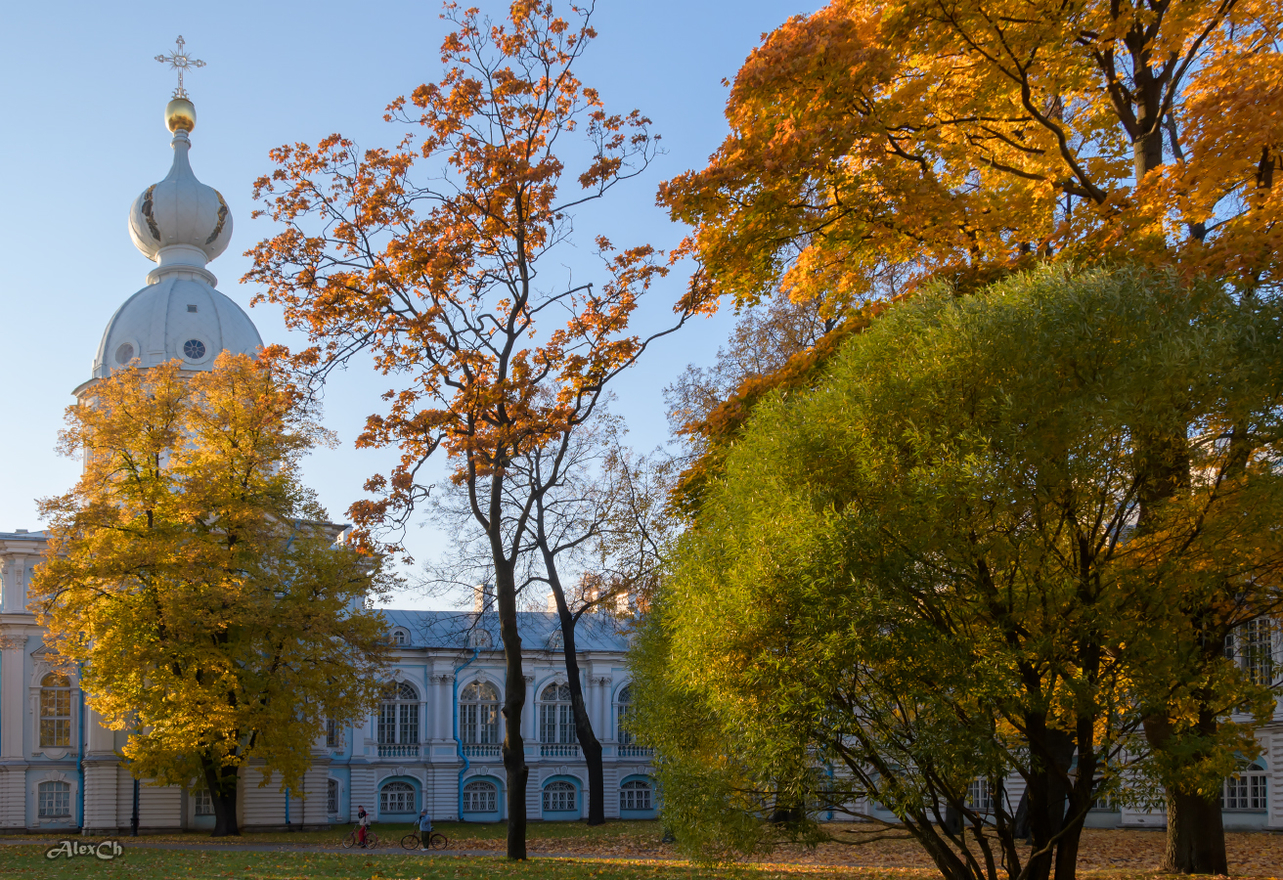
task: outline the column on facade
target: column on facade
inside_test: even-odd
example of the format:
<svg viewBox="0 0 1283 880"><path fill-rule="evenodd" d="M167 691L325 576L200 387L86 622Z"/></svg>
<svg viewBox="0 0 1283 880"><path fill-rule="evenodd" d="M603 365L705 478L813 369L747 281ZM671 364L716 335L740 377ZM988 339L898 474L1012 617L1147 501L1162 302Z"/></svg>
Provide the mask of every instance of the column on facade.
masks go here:
<svg viewBox="0 0 1283 880"><path fill-rule="evenodd" d="M0 709L0 761L9 766L0 765L0 828L23 828L26 823L26 766L23 754L23 723L26 716L26 689L23 685L26 637L18 634L0 635L0 697L5 703Z"/></svg>
<svg viewBox="0 0 1283 880"><path fill-rule="evenodd" d="M455 708L452 703L453 699L453 684L456 676L446 673L436 676L438 701L440 708L438 719L438 738L444 741L450 741L453 737L453 715Z"/></svg>
<svg viewBox="0 0 1283 880"><path fill-rule="evenodd" d="M536 718L537 708L535 704L534 683L535 679L534 675L524 675L524 679L526 695L525 704L523 713L522 736L527 743L533 743L536 739Z"/></svg>
<svg viewBox="0 0 1283 880"><path fill-rule="evenodd" d="M0 712L0 758L12 760L23 759L25 705L27 690L24 680L27 636L18 634L0 636L0 692L6 701Z"/></svg>

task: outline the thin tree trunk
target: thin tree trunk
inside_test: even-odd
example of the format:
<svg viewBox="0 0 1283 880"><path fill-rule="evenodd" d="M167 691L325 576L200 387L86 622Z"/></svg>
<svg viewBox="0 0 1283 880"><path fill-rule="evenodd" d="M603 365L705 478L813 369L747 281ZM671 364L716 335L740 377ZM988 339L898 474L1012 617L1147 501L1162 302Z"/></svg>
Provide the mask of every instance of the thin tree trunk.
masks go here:
<svg viewBox="0 0 1283 880"><path fill-rule="evenodd" d="M564 663L572 700L572 708L577 738L584 755L588 773L589 795L588 825L592 826L604 824L604 775L601 744L594 733L584 697L577 657L575 634L576 617L570 612L554 561L541 533L539 537L549 581L557 607L560 626L563 638Z"/></svg>
<svg viewBox="0 0 1283 880"><path fill-rule="evenodd" d="M512 565L496 565L496 601L505 656L505 677L503 713L505 721L502 752L508 792L507 859L523 860L527 858L526 839L527 817L526 794L529 773L521 729L526 687L523 668L521 639L518 631L515 580Z"/></svg>

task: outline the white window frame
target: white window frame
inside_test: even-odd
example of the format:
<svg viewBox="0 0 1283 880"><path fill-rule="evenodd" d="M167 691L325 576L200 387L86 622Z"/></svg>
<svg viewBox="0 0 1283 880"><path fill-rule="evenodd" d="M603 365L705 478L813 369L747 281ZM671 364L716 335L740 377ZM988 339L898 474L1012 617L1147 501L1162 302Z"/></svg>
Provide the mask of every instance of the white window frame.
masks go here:
<svg viewBox="0 0 1283 880"><path fill-rule="evenodd" d="M419 714L420 702L417 689L406 681L394 681L385 687L379 706L376 722L376 736L380 755L396 757L417 756L420 732Z"/></svg>
<svg viewBox="0 0 1283 880"><path fill-rule="evenodd" d="M545 686L540 694L539 711L539 736L542 756L578 757L579 751L574 722L572 697L568 684L554 681Z"/></svg>
<svg viewBox="0 0 1283 880"><path fill-rule="evenodd" d="M71 804L72 786L69 782L58 780L46 780L38 783L36 787L37 799L37 817L42 820L72 819Z"/></svg>
<svg viewBox="0 0 1283 880"><path fill-rule="evenodd" d="M542 792L542 812L572 812L578 810L578 788L571 782L564 780L552 780L545 785Z"/></svg>
<svg viewBox="0 0 1283 880"><path fill-rule="evenodd" d="M1221 805L1223 810L1233 812L1260 812L1268 810L1268 770L1263 759L1258 759L1250 763L1241 761L1237 772L1224 780L1221 796Z"/></svg>
<svg viewBox="0 0 1283 880"><path fill-rule="evenodd" d="M620 785L620 811L649 811L654 809L653 785L649 781L641 779L628 779ZM644 794L644 805L641 804L643 792Z"/></svg>
<svg viewBox="0 0 1283 880"><path fill-rule="evenodd" d="M498 789L494 782L483 779L475 779L466 783L463 790L464 802L463 811L471 813L498 813Z"/></svg>
<svg viewBox="0 0 1283 880"><path fill-rule="evenodd" d="M339 780L331 777L327 779L327 815L337 815L339 811L340 797L340 785Z"/></svg>
<svg viewBox="0 0 1283 880"><path fill-rule="evenodd" d="M459 708L459 727L460 741L466 757L499 757L501 753L500 700L498 689L491 682L480 680L469 683L460 693Z"/></svg>
<svg viewBox="0 0 1283 880"><path fill-rule="evenodd" d="M72 696L75 689L69 676L56 672L49 672L40 679L38 732L40 749L71 749L74 742L74 703ZM47 729L52 733L46 738Z"/></svg>
<svg viewBox="0 0 1283 880"><path fill-rule="evenodd" d="M193 815L197 817L214 816L215 814L211 793L206 789L202 789L192 792L193 808Z"/></svg>
<svg viewBox="0 0 1283 880"><path fill-rule="evenodd" d="M379 807L380 815L389 814L404 814L417 813L417 792L414 786L407 782L400 780L390 780L381 786L379 792Z"/></svg>

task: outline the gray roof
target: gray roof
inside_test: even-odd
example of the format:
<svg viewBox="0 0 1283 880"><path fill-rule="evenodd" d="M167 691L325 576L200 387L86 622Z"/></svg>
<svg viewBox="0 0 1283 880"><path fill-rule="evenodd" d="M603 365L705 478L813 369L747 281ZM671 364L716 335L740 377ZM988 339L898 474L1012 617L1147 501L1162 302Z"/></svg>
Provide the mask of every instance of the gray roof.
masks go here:
<svg viewBox="0 0 1283 880"><path fill-rule="evenodd" d="M468 635L475 627L490 633L492 646L497 650L502 646L497 612L489 612L479 615L469 611L430 611L379 609L392 627L402 627L410 634L408 648L424 647L465 649L469 647ZM606 613L590 613L582 616L575 627L576 646L579 652L595 651L624 652L629 648L629 638L622 631L621 621ZM559 631L558 615L551 612L518 612L518 628L525 651L547 650L553 634Z"/></svg>

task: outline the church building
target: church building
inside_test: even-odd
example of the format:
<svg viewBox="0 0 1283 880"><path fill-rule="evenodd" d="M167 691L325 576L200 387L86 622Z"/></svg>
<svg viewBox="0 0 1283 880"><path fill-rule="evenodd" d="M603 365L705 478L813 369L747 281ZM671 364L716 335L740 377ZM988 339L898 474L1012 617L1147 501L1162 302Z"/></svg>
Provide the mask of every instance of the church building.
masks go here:
<svg viewBox="0 0 1283 880"><path fill-rule="evenodd" d="M241 781L238 822L243 829L322 826L353 821L361 805L378 821L411 821L424 806L436 820L501 821L507 816L508 800L500 752L503 720L498 708L506 681L497 618L481 593L472 612L384 611L394 652L379 709L360 725L343 729L333 725L310 747L313 762L299 791L282 790L274 781L260 788L261 773L250 766ZM142 831L213 828L214 815L207 793L189 787L136 784L119 756L128 733L105 729L87 705L74 670L63 669L43 643L43 631L27 606L29 581L46 548L46 534L19 530L0 533L0 833L116 834L129 829L135 816ZM207 265L227 248L234 225L221 193L196 179L188 159L196 110L180 88L165 111L175 157L167 176L141 193L130 208L129 230L135 246L155 264L143 288L125 300L107 322L88 380L72 392L83 402L96 381L132 364L143 370L178 358L184 370L209 370L221 350L255 355L263 341L247 313L221 291ZM574 820L587 815L587 772L574 730L557 618L553 613L523 612L519 622L525 656L527 700L522 722L530 771L526 808L531 819ZM628 643L609 615L585 615L577 629L584 694L604 753L607 817L650 818L657 814L649 750L635 745L623 725L631 703L624 657Z"/></svg>

